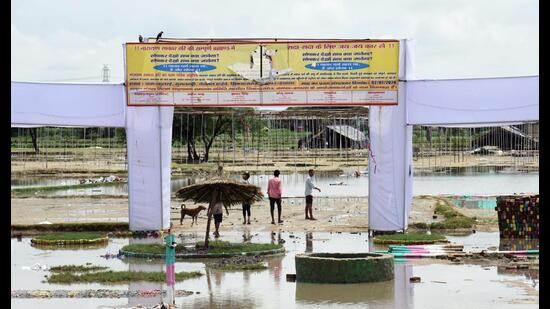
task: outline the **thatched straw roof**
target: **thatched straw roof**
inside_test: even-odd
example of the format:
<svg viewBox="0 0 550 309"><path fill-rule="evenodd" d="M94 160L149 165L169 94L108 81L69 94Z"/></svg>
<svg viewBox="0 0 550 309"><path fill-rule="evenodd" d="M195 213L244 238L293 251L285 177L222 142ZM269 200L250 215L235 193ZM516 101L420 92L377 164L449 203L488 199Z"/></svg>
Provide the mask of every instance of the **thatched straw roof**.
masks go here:
<svg viewBox="0 0 550 309"><path fill-rule="evenodd" d="M223 178L214 178L203 183L191 185L180 189L176 192L176 196L185 200L192 200L196 203L210 203L215 198L226 206L248 202L262 201L263 195L261 188L255 185L242 183L233 179Z"/></svg>

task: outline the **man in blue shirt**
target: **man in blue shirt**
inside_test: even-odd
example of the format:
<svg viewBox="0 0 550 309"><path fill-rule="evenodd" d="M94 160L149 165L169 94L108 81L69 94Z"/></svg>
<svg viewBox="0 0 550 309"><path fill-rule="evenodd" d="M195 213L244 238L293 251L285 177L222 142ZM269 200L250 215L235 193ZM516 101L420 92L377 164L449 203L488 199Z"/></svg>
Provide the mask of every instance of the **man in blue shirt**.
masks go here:
<svg viewBox="0 0 550 309"><path fill-rule="evenodd" d="M305 212L305 219L308 220L317 220L313 217L312 213L312 209L313 199L312 192L314 188L320 192L322 191L314 185L313 180L314 174L314 170L310 169L308 172L309 175L306 180L305 185L305 197L306 201Z"/></svg>

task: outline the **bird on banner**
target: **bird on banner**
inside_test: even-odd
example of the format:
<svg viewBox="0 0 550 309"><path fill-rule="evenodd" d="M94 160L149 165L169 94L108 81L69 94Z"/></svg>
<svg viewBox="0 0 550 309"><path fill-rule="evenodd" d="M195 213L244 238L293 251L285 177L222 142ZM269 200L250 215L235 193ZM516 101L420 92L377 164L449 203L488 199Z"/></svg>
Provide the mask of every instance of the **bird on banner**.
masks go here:
<svg viewBox="0 0 550 309"><path fill-rule="evenodd" d="M161 39L163 32L162 30L157 36L156 38L156 42L157 42Z"/></svg>
<svg viewBox="0 0 550 309"><path fill-rule="evenodd" d="M139 35L139 42L142 43L143 42L143 38L142 35Z"/></svg>

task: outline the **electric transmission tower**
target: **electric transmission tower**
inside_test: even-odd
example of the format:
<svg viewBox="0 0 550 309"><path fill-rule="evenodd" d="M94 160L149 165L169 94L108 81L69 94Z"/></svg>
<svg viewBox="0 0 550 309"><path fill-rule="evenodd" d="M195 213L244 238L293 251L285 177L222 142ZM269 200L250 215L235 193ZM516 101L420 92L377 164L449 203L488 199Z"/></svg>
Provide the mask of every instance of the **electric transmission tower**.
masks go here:
<svg viewBox="0 0 550 309"><path fill-rule="evenodd" d="M103 82L109 82L109 78L110 72L109 67L106 65L104 65L103 68L102 73L103 71L102 77L103 75Z"/></svg>

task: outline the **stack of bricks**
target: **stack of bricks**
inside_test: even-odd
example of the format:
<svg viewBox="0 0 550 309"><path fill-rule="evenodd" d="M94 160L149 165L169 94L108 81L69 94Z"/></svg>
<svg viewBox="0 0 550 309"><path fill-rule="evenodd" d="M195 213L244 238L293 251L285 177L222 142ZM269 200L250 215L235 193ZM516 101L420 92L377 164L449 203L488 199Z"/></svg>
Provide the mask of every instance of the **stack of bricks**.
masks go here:
<svg viewBox="0 0 550 309"><path fill-rule="evenodd" d="M500 238L523 239L538 239L539 235L539 195L527 196L513 195L515 196L503 196L497 197L497 207L494 207L498 214Z"/></svg>

